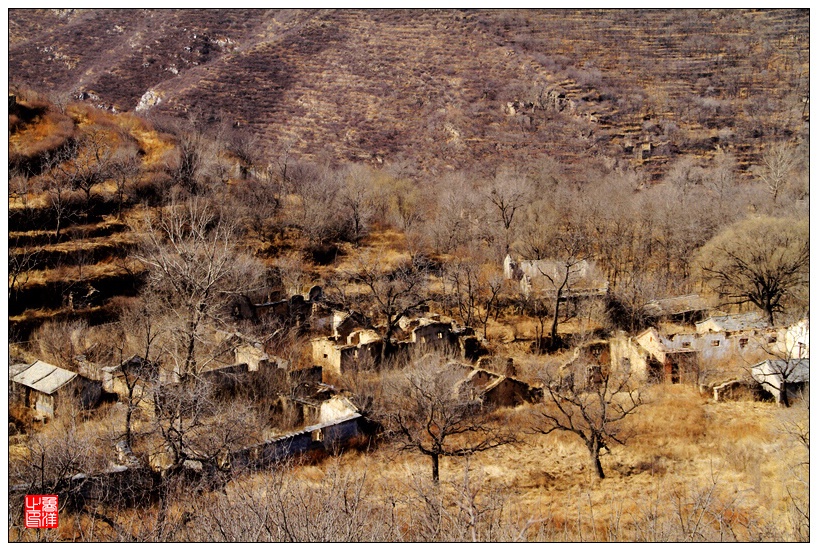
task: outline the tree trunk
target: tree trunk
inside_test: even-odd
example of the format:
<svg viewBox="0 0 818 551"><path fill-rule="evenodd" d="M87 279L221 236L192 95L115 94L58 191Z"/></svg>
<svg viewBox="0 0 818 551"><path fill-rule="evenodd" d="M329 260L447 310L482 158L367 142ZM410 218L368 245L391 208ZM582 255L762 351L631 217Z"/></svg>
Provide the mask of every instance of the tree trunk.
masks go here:
<svg viewBox="0 0 818 551"><path fill-rule="evenodd" d="M593 437L588 443L587 445L591 458L595 473L600 480L605 478L600 459L601 444L597 438Z"/></svg>
<svg viewBox="0 0 818 551"><path fill-rule="evenodd" d="M551 334L550 351L554 352L557 348L558 336L559 310L561 297L566 286L570 275L570 266L566 266L566 273L563 281L557 290L556 295L556 299L554 309L554 314L551 329Z"/></svg>
<svg viewBox="0 0 818 551"><path fill-rule="evenodd" d="M128 447L132 449L133 445L132 440L132 412L133 414L132 396L130 396L129 401L126 412L125 427L125 437Z"/></svg>
<svg viewBox="0 0 818 551"><path fill-rule="evenodd" d="M769 322L770 327L774 327L774 316L773 307L768 305L765 309L765 313L767 314L768 324Z"/></svg>
<svg viewBox="0 0 818 551"><path fill-rule="evenodd" d="M561 289L557 293L557 297L555 303L553 319L551 327L550 336L550 341L549 347L551 351L557 350L557 337L559 309L559 305L561 296Z"/></svg>
<svg viewBox="0 0 818 551"><path fill-rule="evenodd" d="M439 454L431 454L430 456L432 460L432 470L433 480L435 484L439 483Z"/></svg>
<svg viewBox="0 0 818 551"><path fill-rule="evenodd" d="M789 402L787 384L786 380L782 380L780 387L780 399L779 403L784 407L791 407Z"/></svg>

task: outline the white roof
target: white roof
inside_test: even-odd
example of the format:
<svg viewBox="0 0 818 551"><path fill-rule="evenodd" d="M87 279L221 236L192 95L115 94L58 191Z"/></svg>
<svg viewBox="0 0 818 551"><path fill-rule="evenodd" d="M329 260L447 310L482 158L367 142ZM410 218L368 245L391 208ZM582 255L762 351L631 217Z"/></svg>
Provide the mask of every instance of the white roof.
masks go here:
<svg viewBox="0 0 818 551"><path fill-rule="evenodd" d="M78 374L38 360L30 366L13 377L13 381L49 395L54 393L60 388L78 376Z"/></svg>
<svg viewBox="0 0 818 551"><path fill-rule="evenodd" d="M760 382L770 377L774 377L780 379L782 374L787 374L786 379L788 383L809 382L809 359L792 359L788 360L780 359L776 360L767 360L756 365L752 369L754 379Z"/></svg>

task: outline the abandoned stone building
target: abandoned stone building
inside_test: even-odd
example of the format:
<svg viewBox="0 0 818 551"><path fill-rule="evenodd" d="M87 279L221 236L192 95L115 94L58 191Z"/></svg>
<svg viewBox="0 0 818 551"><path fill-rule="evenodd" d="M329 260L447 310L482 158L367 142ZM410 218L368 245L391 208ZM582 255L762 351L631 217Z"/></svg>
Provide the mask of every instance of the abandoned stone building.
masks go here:
<svg viewBox="0 0 818 551"><path fill-rule="evenodd" d="M334 453L354 444L357 439L364 437L371 431L368 421L364 419L353 404L343 397L335 397L320 404L317 416L317 421L298 430L272 438L259 444L231 452L228 457L229 464L225 465L235 471L239 470L260 468L293 456L314 453Z"/></svg>
<svg viewBox="0 0 818 551"><path fill-rule="evenodd" d="M426 348L435 348L441 350L458 346L458 338L461 333L456 328L452 320L443 320L437 315L412 319L404 318L398 323L400 327L408 337L408 341L417 346L422 346Z"/></svg>
<svg viewBox="0 0 818 551"><path fill-rule="evenodd" d="M272 357L264 351L263 344L256 342L243 342L236 346L234 351L235 361L236 364L246 364L248 371L257 371L266 367L270 364L275 364L275 366L286 369L288 365L282 365L283 360Z"/></svg>
<svg viewBox="0 0 818 551"><path fill-rule="evenodd" d="M711 374L717 377L720 371L717 366L746 365L771 357L808 357L808 321L804 320L789 327L770 328L758 313L741 314L722 314L711 316L690 326L664 326L664 330L652 327L633 337L620 333L611 339L611 353L614 369L628 368L644 380L658 380L676 383L681 382L702 382L707 375L705 366L716 369Z"/></svg>
<svg viewBox="0 0 818 551"><path fill-rule="evenodd" d="M343 341L340 337L318 337L311 340L313 363L322 368L322 380L326 383L337 383L344 373L364 367L371 368L378 364L384 342L375 331L365 329L351 332Z"/></svg>
<svg viewBox="0 0 818 551"><path fill-rule="evenodd" d="M487 370L451 361L446 368L461 372L463 377L458 386L465 385L471 399L481 401L484 407L494 408L501 407L515 407L524 403L535 403L540 401L544 395L542 389L531 385L517 378L492 372Z"/></svg>
<svg viewBox="0 0 818 551"><path fill-rule="evenodd" d="M701 321L695 323L695 329L697 334L714 333L732 333L757 329L768 329L768 324L758 312L749 312L738 314L718 314L712 315Z"/></svg>
<svg viewBox="0 0 818 551"><path fill-rule="evenodd" d="M772 395L777 403L781 403L785 391L789 401L799 398L800 393L809 393L809 359L768 359L753 366L751 370L752 378L761 385L764 390Z"/></svg>
<svg viewBox="0 0 818 551"><path fill-rule="evenodd" d="M693 345L695 335L691 334L662 335L656 328L649 328L634 338L632 345L637 346L639 360L635 364L631 363L631 368L646 380L651 381L663 381L673 383L681 383L698 384L699 380L700 368L699 362L700 356L699 352Z"/></svg>
<svg viewBox="0 0 818 551"><path fill-rule="evenodd" d="M375 330L370 328L361 328L362 321L352 316L339 316L333 324L333 334L328 337L315 337L311 341L313 363L323 369L323 382L332 384L337 383L345 373L363 368L371 368L379 365L383 352L389 357L408 352L422 353L434 350L450 356L455 356L471 360L475 360L485 352L485 348L470 327L459 327L452 319L433 314L425 317L400 319L393 343L392 341L384 352L384 341Z"/></svg>
<svg viewBox="0 0 818 551"><path fill-rule="evenodd" d="M331 305L325 303L323 290L319 285L313 285L306 296L299 294L292 295L288 298L257 303L244 296L236 297L229 307L231 315L236 319L244 319L256 321L262 318L275 319L287 325L297 326L308 325L321 325L327 322L332 310Z"/></svg>
<svg viewBox="0 0 818 551"><path fill-rule="evenodd" d="M781 353L784 357L795 358L809 358L809 319L803 319L785 329L783 338L779 340L781 347Z"/></svg>
<svg viewBox="0 0 818 551"><path fill-rule="evenodd" d="M646 304L644 308L644 315L654 323L662 321L684 324L692 324L703 320L711 308L711 303L696 293L685 295L665 298L651 301Z"/></svg>
<svg viewBox="0 0 818 551"><path fill-rule="evenodd" d="M97 406L102 398L103 391L101 382L91 380L74 372L37 360L11 377L11 402L30 409L34 412L36 418L42 420L52 419L59 414L61 410L75 407L89 409Z"/></svg>
<svg viewBox="0 0 818 551"><path fill-rule="evenodd" d="M543 295L556 294L556 286L551 282L561 283L566 275L566 268L564 264L554 259L530 260L514 260L510 254L505 257L503 265L504 277L509 280L518 281L520 285L520 291L524 296L528 296L535 292ZM584 300L604 298L608 291L608 282L601 270L591 261L583 260L571 266L568 286L564 290L565 300Z"/></svg>
<svg viewBox="0 0 818 551"><path fill-rule="evenodd" d="M145 360L138 355L134 355L117 365L102 368L102 386L106 392L115 394L121 399L127 398L129 392L128 385L132 386L135 393L139 396L144 390L146 383L158 379L158 366Z"/></svg>

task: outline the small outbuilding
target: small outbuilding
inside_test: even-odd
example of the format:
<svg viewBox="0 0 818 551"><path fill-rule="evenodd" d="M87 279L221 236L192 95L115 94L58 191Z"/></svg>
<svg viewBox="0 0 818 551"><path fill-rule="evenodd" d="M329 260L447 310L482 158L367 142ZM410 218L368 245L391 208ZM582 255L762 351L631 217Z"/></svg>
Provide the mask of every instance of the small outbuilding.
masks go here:
<svg viewBox="0 0 818 551"><path fill-rule="evenodd" d="M55 417L59 410L72 403L84 409L89 409L97 406L102 397L102 383L98 381L93 381L74 372L38 360L12 377L13 388L13 395L19 403L28 408L33 409L40 417L50 419Z"/></svg>
<svg viewBox="0 0 818 551"><path fill-rule="evenodd" d="M809 378L809 359L770 359L755 365L751 368L752 378L761 385L763 389L773 395L777 403L781 403L785 392L788 400L797 397L799 392L808 392Z"/></svg>

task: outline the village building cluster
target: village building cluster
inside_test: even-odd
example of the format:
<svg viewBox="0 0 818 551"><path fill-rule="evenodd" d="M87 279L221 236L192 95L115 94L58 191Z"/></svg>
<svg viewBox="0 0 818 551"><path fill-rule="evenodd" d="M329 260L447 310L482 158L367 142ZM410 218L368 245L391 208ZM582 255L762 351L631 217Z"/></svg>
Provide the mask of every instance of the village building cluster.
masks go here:
<svg viewBox="0 0 818 551"><path fill-rule="evenodd" d="M266 303L236 302L232 307L236 318L254 319L261 315L273 315L313 336L309 341L310 367L297 367L265 350L265 345L238 332L223 335L233 360L209 367L200 374L227 401L244 386L271 389L282 423L263 442L232 451L221 459L223 468L261 466L291 455L334 450L353 444L374 428L343 391L344 378L361 370L379 370L387 360L394 365L432 352L450 359L447 368L458 374L460 388L467 387L467 394L487 408L511 407L543 400L543 382L518 378L513 359L508 359L502 372L492 371L487 343L470 328L458 325L453 319L426 311L401 319L390 341L360 313L343 310L325 300L321 287L314 286L307 295ZM715 401L727 399L750 387L779 401L797 396L809 383L809 320L783 327L770 327L757 313L729 314L715 312L698 294L653 301L644 307L653 324L637 335L619 333L578 343L569 359L559 369L562 384L572 384L577 376L592 384L611 371L626 371L642 383L691 384L713 395ZM93 408L105 401L125 401L135 393L148 393L147 381L160 381L167 389L179 383L178 374L164 371L135 355L116 365L98 368L90 366L78 373L40 361L10 366L10 403L31 410L33 419L48 422L67 408ZM531 291L538 278L559 279L559 265L550 261L514 261L508 256L504 265L506 278L519 281L522 296ZM576 277L564 300L597 300L607 291L607 283L592 264L584 261L575 266ZM720 367L742 365L747 377L725 377ZM165 461L160 452L151 459L154 468L161 468ZM139 404L151 416L150 400Z"/></svg>

